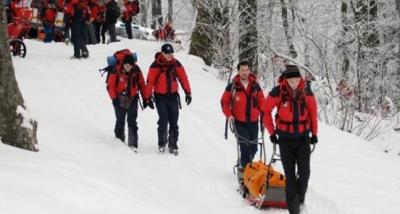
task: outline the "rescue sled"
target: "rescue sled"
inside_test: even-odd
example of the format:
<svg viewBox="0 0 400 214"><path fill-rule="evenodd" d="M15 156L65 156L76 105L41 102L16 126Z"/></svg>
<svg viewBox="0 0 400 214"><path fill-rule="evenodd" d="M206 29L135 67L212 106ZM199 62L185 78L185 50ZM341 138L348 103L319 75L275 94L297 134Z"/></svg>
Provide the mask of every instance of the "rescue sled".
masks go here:
<svg viewBox="0 0 400 214"><path fill-rule="evenodd" d="M238 163L235 167L238 170L234 170L237 175L239 186L238 191L245 200L251 205L253 205L258 208L279 208L286 209L287 206L285 190L286 186L286 179L283 173L280 172L271 165L279 160L279 156L276 151L276 146L274 143L272 156L268 164L266 164L266 158L264 137L262 132L262 137L252 142L248 141L245 143L257 143L260 149L259 153L260 155L259 160L248 164L243 170L239 169L240 157L239 138L242 144L245 140L236 134L235 128L231 126L231 130L235 135L237 141Z"/></svg>

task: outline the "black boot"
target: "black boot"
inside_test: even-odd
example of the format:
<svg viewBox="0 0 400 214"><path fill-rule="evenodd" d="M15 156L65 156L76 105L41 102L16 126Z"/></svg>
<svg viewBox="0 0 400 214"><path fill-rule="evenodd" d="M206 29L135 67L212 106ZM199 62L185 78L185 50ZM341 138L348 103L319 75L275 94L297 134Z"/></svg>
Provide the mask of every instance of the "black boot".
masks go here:
<svg viewBox="0 0 400 214"><path fill-rule="evenodd" d="M168 138L169 142L168 143L169 153L176 155L178 155L178 148L177 143L177 139L170 131L169 136L169 140Z"/></svg>
<svg viewBox="0 0 400 214"><path fill-rule="evenodd" d="M137 131L132 130L134 129L129 128L128 131L128 146L132 148L136 148L137 150L138 146L138 138Z"/></svg>
<svg viewBox="0 0 400 214"><path fill-rule="evenodd" d="M115 137L119 139L123 142L125 141L125 134L123 129L119 130L115 129L114 131L115 135Z"/></svg>

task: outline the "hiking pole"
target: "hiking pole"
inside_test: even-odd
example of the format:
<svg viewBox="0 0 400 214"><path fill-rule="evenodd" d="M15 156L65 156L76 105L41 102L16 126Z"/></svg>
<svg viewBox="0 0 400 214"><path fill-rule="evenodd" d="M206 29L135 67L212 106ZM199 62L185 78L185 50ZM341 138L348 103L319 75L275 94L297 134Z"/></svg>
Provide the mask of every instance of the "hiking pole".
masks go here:
<svg viewBox="0 0 400 214"><path fill-rule="evenodd" d="M139 95L136 96L138 96L138 101L141 109L143 112L143 108L144 109ZM142 98L142 100L143 100L143 99Z"/></svg>
<svg viewBox="0 0 400 214"><path fill-rule="evenodd" d="M225 122L225 131L224 135L225 139L228 139L228 117ZM234 69L230 69L230 74L229 76L227 85L231 84L230 83L231 78L233 70Z"/></svg>

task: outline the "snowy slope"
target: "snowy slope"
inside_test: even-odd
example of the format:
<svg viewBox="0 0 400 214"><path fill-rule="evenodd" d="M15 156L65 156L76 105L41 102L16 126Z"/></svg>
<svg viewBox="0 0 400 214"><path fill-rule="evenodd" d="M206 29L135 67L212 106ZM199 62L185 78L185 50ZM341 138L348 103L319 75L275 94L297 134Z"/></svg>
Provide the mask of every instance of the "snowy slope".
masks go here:
<svg viewBox="0 0 400 214"><path fill-rule="evenodd" d="M236 147L232 134L227 142L223 139L224 121L219 102L225 83L218 81L213 73L204 71L201 60L179 51L176 56L186 68L193 90L193 102L189 107L184 104L180 116L180 153L178 157L167 154L160 155L156 152L157 146L156 127L157 115L155 110L139 111L139 153L135 154L119 141L113 138L114 115L112 106L105 89L105 78L100 76L97 70L104 65L106 56L119 49L128 48L138 52L139 64L145 74L156 52L160 47L160 43L133 40L109 45L89 46L91 57L87 60L69 60L73 48L62 44L46 44L27 40L28 54L26 59L14 58L17 78L26 102L35 118L40 122L38 133L40 152L33 153L0 144L0 213L38 213L43 214L66 213L171 213L175 214L198 213L267 213L284 214L285 210L260 211L246 204L236 192L237 185L232 169L236 156ZM397 159L387 157L375 147L355 137L329 126L320 124L320 141L312 158L312 170L308 196L306 201L308 212L314 214L351 214L394 214L400 211L400 171ZM268 142L267 151L272 150Z"/></svg>

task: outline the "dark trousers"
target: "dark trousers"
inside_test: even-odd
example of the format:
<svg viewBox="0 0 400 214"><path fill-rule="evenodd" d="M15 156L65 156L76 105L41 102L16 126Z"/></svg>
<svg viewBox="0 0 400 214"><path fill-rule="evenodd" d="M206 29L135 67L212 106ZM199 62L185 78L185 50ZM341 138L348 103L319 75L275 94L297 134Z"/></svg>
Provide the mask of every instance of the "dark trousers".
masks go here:
<svg viewBox="0 0 400 214"><path fill-rule="evenodd" d="M179 111L178 94L166 95L159 95L155 94L155 100L156 106L159 118L158 123L158 146L165 146L167 143L167 139L169 144L168 146L172 148L177 149L177 143L179 135L179 129L178 125ZM169 137L167 138L167 133L168 123L169 125Z"/></svg>
<svg viewBox="0 0 400 214"><path fill-rule="evenodd" d="M311 152L308 137L304 138L298 139L279 139L279 145L281 157L282 162L286 178L286 199L288 204L289 214L298 214L300 204L304 202L309 180L310 174L310 156ZM297 176L296 173L296 164L297 166Z"/></svg>
<svg viewBox="0 0 400 214"><path fill-rule="evenodd" d="M103 41L104 44L105 42L105 34L107 30L104 24L105 23L99 22L95 22L93 23L94 25L95 31L96 43L101 43L99 42ZM102 40L100 40L100 36L101 34L101 38Z"/></svg>
<svg viewBox="0 0 400 214"><path fill-rule="evenodd" d="M240 150L240 164L243 168L249 163L252 161L257 151L258 147L257 143L258 135L258 122L243 122L235 121L235 127L238 137L239 144ZM249 141L254 141L255 144L249 144L248 140Z"/></svg>
<svg viewBox="0 0 400 214"><path fill-rule="evenodd" d="M116 34L115 23L106 23L108 34L109 32L110 38L110 42L115 42L117 41L116 36Z"/></svg>
<svg viewBox="0 0 400 214"><path fill-rule="evenodd" d="M124 108L120 107L118 102L113 103L116 118L115 131L117 133L123 133L124 131L125 125L125 121L127 118L128 128L131 130L136 134L138 129L137 122L138 100L138 97L135 97L130 106L129 109Z"/></svg>
<svg viewBox="0 0 400 214"><path fill-rule="evenodd" d="M85 35L84 33L86 29L84 23L74 24L74 22L71 26L71 41L73 45L74 49L74 56L79 58L80 56L81 58L81 51L82 53L83 54L87 54L89 53L85 42Z"/></svg>
<svg viewBox="0 0 400 214"><path fill-rule="evenodd" d="M127 33L128 39L132 39L133 38L132 33L132 18L128 19L125 23L124 21L126 31Z"/></svg>
<svg viewBox="0 0 400 214"><path fill-rule="evenodd" d="M54 26L50 24L44 23L43 24L45 35L44 42L47 43L52 42L53 40Z"/></svg>

